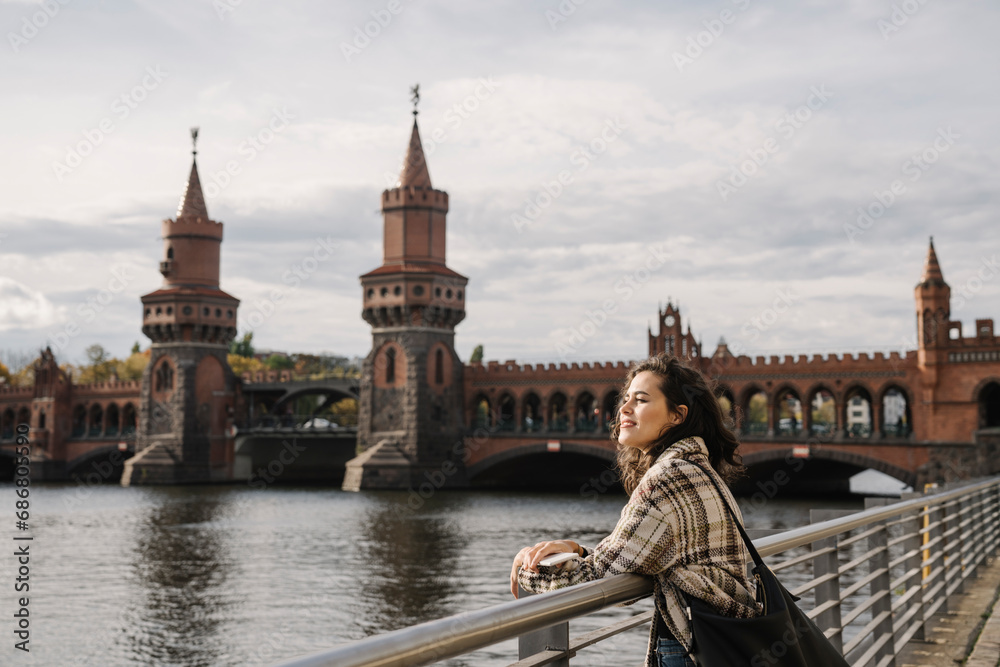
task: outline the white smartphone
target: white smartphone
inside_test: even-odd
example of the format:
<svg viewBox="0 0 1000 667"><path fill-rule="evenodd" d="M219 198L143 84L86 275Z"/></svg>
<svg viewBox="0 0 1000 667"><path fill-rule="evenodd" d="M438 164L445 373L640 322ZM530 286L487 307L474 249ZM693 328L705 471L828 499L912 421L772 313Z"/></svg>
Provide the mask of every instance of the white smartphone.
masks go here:
<svg viewBox="0 0 1000 667"><path fill-rule="evenodd" d="M552 555L540 561L538 565L546 567L551 567L562 564L571 560L580 558L579 554L572 552L565 552Z"/></svg>

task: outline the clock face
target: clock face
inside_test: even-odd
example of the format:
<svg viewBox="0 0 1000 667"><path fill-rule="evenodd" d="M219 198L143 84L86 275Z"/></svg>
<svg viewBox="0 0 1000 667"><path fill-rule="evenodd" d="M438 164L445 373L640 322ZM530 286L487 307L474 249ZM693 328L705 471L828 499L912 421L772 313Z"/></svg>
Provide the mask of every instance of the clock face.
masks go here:
<svg viewBox="0 0 1000 667"><path fill-rule="evenodd" d="M672 315L667 315L664 321L667 326L673 326L675 323L675 317Z"/></svg>

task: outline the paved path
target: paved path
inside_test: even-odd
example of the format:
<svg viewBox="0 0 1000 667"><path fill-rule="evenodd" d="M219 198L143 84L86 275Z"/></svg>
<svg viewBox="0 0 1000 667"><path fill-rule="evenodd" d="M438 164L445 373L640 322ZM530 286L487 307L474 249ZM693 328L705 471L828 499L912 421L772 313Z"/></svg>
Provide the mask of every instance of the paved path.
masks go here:
<svg viewBox="0 0 1000 667"><path fill-rule="evenodd" d="M896 657L896 667L946 667L963 663L967 667L998 667L1000 663L1000 607L993 608L1000 590L1000 558L981 565L979 576L965 581L965 593L956 593L949 601L949 611L938 611L927 624L926 640L911 640Z"/></svg>

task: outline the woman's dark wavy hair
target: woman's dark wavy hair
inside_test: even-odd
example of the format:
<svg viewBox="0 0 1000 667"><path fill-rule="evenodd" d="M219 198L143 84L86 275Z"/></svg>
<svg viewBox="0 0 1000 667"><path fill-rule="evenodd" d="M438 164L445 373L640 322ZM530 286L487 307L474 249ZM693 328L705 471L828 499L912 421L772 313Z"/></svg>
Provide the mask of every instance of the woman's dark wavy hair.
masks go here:
<svg viewBox="0 0 1000 667"><path fill-rule="evenodd" d="M617 447L617 464L626 493L631 494L658 456L669 446L685 438L699 436L705 441L711 465L729 485L745 473L738 451L739 443L734 433L727 425L727 419L709 381L697 370L689 367L676 357L663 353L633 365L627 374L619 396L619 406L623 403L629 387L636 375L648 370L658 377L660 389L666 398L668 406L673 412L681 405L687 406L688 412L683 422L663 431L656 442L645 451L618 443ZM617 443L620 431L620 413L616 412L611 422L611 439Z"/></svg>

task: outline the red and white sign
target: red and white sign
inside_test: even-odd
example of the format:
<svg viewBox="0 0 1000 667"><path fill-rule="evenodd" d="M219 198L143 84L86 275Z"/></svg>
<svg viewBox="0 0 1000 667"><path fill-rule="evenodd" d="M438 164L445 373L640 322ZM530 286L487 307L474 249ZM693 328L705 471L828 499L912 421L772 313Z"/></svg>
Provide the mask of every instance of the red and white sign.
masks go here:
<svg viewBox="0 0 1000 667"><path fill-rule="evenodd" d="M794 458L806 459L810 458L810 446L794 446L792 454Z"/></svg>
<svg viewBox="0 0 1000 667"><path fill-rule="evenodd" d="M547 452L561 452L561 442L557 440L550 440L547 444Z"/></svg>

